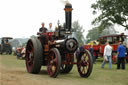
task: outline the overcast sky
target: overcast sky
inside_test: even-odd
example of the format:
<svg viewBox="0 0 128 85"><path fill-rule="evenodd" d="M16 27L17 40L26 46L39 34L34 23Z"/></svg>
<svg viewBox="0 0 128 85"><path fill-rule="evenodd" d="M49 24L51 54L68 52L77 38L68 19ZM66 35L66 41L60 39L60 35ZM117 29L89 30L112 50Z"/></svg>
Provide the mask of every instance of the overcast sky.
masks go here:
<svg viewBox="0 0 128 85"><path fill-rule="evenodd" d="M65 14L63 8L64 10L64 3L63 5L60 1L62 0L0 0L0 37L8 36L16 38L21 37L29 37L32 35L36 35L36 34L41 26L41 22L45 22L45 26L48 27L49 22L52 22L53 24L53 29L57 24L57 22L59 19L61 24L65 22ZM85 37L88 31L88 30L92 28L91 23L91 22L94 18L94 16L92 14L91 4L95 2L95 0L68 0L72 3L73 11L72 22L76 20L79 20L81 27L82 25L85 30L84 36L85 34Z"/></svg>

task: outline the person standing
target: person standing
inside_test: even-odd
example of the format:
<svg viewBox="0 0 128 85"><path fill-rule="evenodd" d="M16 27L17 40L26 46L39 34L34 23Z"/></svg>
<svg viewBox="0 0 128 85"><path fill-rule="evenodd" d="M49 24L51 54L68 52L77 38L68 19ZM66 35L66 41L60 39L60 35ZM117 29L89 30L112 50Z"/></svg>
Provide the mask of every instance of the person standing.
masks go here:
<svg viewBox="0 0 128 85"><path fill-rule="evenodd" d="M117 51L117 57L116 55L117 59L117 69L120 69L120 64L122 64L122 69L125 69L125 55L126 49L123 45L123 42L119 42L120 46L119 44Z"/></svg>
<svg viewBox="0 0 128 85"><path fill-rule="evenodd" d="M76 59L77 59L80 53L80 51L78 47L75 53L75 55Z"/></svg>
<svg viewBox="0 0 128 85"><path fill-rule="evenodd" d="M109 60L109 69L112 69L112 48L109 43L110 42L106 42L106 47L105 45L104 51L103 62L101 66L101 68L104 68L104 66L107 60L108 62Z"/></svg>
<svg viewBox="0 0 128 85"><path fill-rule="evenodd" d="M80 52L84 52L85 50L83 45L81 44L83 43L81 43L79 48Z"/></svg>
<svg viewBox="0 0 128 85"><path fill-rule="evenodd" d="M44 33L48 32L47 31L47 27L46 29L45 24L43 21L41 25L42 26L39 30L39 32Z"/></svg>
<svg viewBox="0 0 128 85"><path fill-rule="evenodd" d="M49 23L48 33L49 32L53 32L54 30L52 28L52 23Z"/></svg>
<svg viewBox="0 0 128 85"><path fill-rule="evenodd" d="M96 59L94 55L94 51L93 46L92 44L90 48L89 49L90 54L91 53L93 61L94 64L96 60Z"/></svg>

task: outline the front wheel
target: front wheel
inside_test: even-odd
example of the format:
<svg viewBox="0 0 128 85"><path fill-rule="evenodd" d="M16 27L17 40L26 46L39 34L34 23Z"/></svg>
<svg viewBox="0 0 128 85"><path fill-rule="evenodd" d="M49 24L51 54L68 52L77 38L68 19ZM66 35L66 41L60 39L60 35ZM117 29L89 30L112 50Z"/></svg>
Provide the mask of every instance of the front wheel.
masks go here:
<svg viewBox="0 0 128 85"><path fill-rule="evenodd" d="M87 50L83 51L85 52L80 52L80 53L77 59L77 65L78 71L80 75L80 76L85 78L89 77L92 71L93 66L92 57L89 51Z"/></svg>
<svg viewBox="0 0 128 85"><path fill-rule="evenodd" d="M57 48L52 48L49 53L48 60L47 70L49 75L52 77L55 77L53 78L58 77L56 76L60 73L61 61L61 56Z"/></svg>

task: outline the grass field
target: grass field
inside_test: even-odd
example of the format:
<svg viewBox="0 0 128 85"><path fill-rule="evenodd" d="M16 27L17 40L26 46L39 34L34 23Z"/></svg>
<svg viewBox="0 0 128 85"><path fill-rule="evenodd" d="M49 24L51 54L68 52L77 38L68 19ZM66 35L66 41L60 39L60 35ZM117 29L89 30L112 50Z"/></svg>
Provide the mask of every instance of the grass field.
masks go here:
<svg viewBox="0 0 128 85"><path fill-rule="evenodd" d="M111 70L108 68L108 64L106 64L104 69L100 69L101 65L102 62L97 62L97 63L93 65L93 70L91 76L88 78L82 78L80 77L78 71L77 73L77 68L75 64L73 68L73 69L69 74L63 75L65 74L61 74L56 78L52 78L48 76L46 69L46 67L42 67L40 74L31 74L26 72L25 63L25 61L23 60L17 60L15 56L2 55L2 57L0 54L0 85L128 85L128 64L126 64L126 69L124 70L117 70L116 68L116 64L113 64L113 66Z"/></svg>

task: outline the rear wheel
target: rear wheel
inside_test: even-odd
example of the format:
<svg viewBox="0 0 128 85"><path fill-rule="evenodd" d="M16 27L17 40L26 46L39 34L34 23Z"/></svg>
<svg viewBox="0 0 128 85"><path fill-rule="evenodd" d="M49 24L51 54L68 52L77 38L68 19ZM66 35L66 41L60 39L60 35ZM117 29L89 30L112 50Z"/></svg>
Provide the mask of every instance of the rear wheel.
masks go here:
<svg viewBox="0 0 128 85"><path fill-rule="evenodd" d="M1 45L0 54L2 55L4 51L4 49L3 45Z"/></svg>
<svg viewBox="0 0 128 85"><path fill-rule="evenodd" d="M89 51L87 50L84 51L86 52L81 52L78 57L77 60L77 65L78 71L81 77L85 77L85 78L89 77L92 71L93 66L92 57Z"/></svg>
<svg viewBox="0 0 128 85"><path fill-rule="evenodd" d="M54 78L58 76L56 75L58 75L60 71L61 61L61 56L58 50L59 49L53 48L52 48L49 53L48 60L47 70L49 75L52 77L54 77Z"/></svg>
<svg viewBox="0 0 128 85"><path fill-rule="evenodd" d="M26 67L28 72L31 73L35 73L35 74L40 72L41 67L42 63L43 59L42 61L43 55L43 50L40 42L37 38L33 38L31 39L27 42L26 51L25 59L26 61Z"/></svg>
<svg viewBox="0 0 128 85"><path fill-rule="evenodd" d="M10 56L12 53L12 47L10 45L9 54Z"/></svg>

